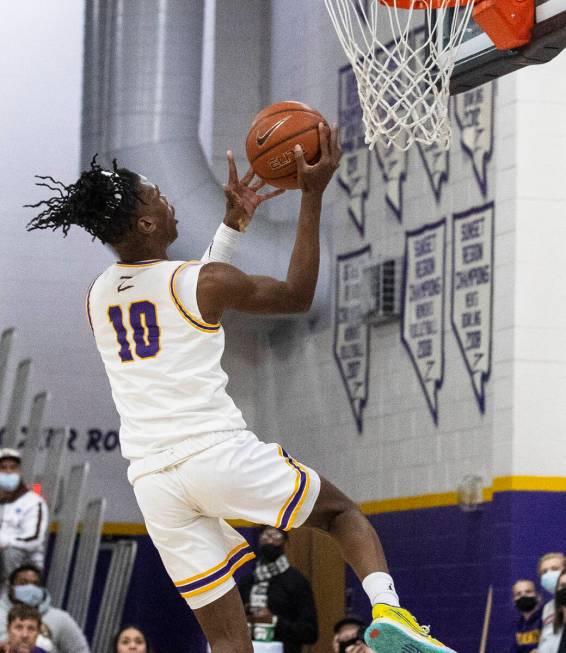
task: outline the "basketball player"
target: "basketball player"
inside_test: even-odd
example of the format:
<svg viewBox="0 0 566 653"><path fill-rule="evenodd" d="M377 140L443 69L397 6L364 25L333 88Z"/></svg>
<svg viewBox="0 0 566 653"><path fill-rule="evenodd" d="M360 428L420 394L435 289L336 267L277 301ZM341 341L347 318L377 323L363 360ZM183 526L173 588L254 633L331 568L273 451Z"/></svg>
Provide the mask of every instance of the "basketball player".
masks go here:
<svg viewBox="0 0 566 653"><path fill-rule="evenodd" d="M300 146L294 150L302 196L295 241L286 280L248 275L220 259L230 254L227 234L217 234L203 261L168 261L167 249L177 236L175 212L157 185L126 169L103 170L94 162L75 184L62 188L61 196L45 201L43 212L29 223L28 229L79 226L112 247L120 259L94 280L87 297L87 312L121 419L120 441L123 455L131 461L128 474L149 533L174 584L200 621L213 653L252 653L243 605L232 577L235 570L253 557L247 542L224 520L239 519L270 525L286 531L303 525L325 531L333 537L360 579L372 604L374 619L366 634L369 647L381 653L407 651L414 653L450 652L448 648L430 636L405 609L401 609L378 535L353 502L316 472L295 460L277 444L265 444L247 429L241 413L225 390L227 378L219 363L225 346L221 318L226 310L266 314L307 312L314 297L319 265L319 226L323 194L338 166L341 155L336 131L319 124L321 158L315 165L306 165ZM229 154L229 180L225 188L228 224L247 224L259 203L277 193L257 195L262 184L251 185L251 172L239 181L233 157Z"/></svg>

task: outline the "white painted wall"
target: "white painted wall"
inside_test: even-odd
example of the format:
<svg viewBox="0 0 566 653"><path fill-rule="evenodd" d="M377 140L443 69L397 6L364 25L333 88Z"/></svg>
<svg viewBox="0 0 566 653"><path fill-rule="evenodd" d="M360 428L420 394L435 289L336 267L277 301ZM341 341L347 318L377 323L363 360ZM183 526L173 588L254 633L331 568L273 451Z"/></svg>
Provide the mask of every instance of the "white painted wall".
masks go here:
<svg viewBox="0 0 566 653"><path fill-rule="evenodd" d="M517 115L516 255L514 377L515 381L513 463L515 473L563 476L566 444L566 317L563 261L566 248L566 186L563 179L566 166L566 129L564 118L566 103L566 57L562 55L547 65L523 71L517 77Z"/></svg>

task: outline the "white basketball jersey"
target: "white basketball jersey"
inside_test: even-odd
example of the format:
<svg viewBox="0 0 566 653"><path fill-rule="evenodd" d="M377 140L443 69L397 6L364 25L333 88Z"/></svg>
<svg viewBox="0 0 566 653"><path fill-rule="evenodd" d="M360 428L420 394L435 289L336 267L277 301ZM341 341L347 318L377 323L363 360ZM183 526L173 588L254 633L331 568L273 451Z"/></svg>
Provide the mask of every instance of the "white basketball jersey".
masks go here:
<svg viewBox="0 0 566 653"><path fill-rule="evenodd" d="M247 428L242 415L225 389L228 379L220 364L225 340L221 324L208 324L201 317L196 298L198 276L202 265L198 262L158 260L129 264L115 263L94 281L87 296L87 313L110 383L115 404L121 419L120 438L122 453L126 458L135 459L161 452L198 435Z"/></svg>

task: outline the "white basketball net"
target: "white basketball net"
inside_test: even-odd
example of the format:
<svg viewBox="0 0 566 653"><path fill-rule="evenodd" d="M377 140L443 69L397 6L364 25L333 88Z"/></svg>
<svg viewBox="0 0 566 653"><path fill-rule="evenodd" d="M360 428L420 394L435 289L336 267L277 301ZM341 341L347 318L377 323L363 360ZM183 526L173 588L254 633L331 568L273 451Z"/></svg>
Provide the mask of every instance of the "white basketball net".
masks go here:
<svg viewBox="0 0 566 653"><path fill-rule="evenodd" d="M392 145L400 150L408 150L415 141L428 145L436 143L443 149L449 149L451 130L448 109L450 78L453 72L455 52L462 40L473 10L473 1L449 9L450 0L436 2L437 9L431 9L432 0L420 0L418 10L411 3L412 9L403 9L397 6L398 0L392 0L393 7L382 3L378 0L325 0L327 9L342 46L355 73L365 126L366 142L372 150L377 142L387 147Z"/></svg>

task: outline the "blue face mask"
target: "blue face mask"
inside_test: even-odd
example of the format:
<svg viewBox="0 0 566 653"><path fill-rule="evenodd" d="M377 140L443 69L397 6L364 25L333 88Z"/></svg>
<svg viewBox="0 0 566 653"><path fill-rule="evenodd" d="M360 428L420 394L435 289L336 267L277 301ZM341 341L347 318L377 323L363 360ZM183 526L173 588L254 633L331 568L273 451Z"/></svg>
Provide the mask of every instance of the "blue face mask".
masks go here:
<svg viewBox="0 0 566 653"><path fill-rule="evenodd" d="M0 490L11 492L15 490L19 486L21 479L20 474L16 473L0 473Z"/></svg>
<svg viewBox="0 0 566 653"><path fill-rule="evenodd" d="M541 575L541 585L548 593L553 594L555 593L557 584L561 571L559 570L550 570Z"/></svg>
<svg viewBox="0 0 566 653"><path fill-rule="evenodd" d="M42 602L44 594L44 589L33 584L27 584L25 585L19 585L13 586L13 594L16 601L35 607L36 607Z"/></svg>

